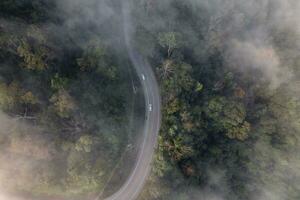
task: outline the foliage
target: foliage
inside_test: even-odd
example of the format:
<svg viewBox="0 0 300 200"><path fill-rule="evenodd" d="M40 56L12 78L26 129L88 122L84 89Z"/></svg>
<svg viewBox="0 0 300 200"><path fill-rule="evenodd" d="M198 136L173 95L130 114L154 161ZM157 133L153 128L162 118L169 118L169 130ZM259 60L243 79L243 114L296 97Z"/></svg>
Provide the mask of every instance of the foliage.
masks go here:
<svg viewBox="0 0 300 200"><path fill-rule="evenodd" d="M54 107L55 112L61 117L66 118L64 117L69 117L71 113L75 108L75 104L72 98L68 93L68 92L64 90L60 90L50 98L50 102L52 102Z"/></svg>
<svg viewBox="0 0 300 200"><path fill-rule="evenodd" d="M71 28L79 28L78 36L84 45L78 45L74 40L74 30L61 25L67 23L65 19L55 15L60 11L55 7L56 1L40 0L2 0L0 4L0 16L1 20L0 31L0 116L1 123L0 132L0 154L1 166L0 173L4 175L0 177L0 184L1 190L9 190L15 193L26 193L30 197L36 197L42 199L50 197L76 199L86 195L94 194L103 189L105 183L109 178L112 169L126 147L128 138L128 112L132 100L131 83L127 62L114 48L114 44L106 41L104 36L96 35L91 38L89 30L75 25ZM89 22L90 27L94 26L93 22Z"/></svg>
<svg viewBox="0 0 300 200"><path fill-rule="evenodd" d="M299 159L300 106L299 89L299 56L298 35L291 30L282 30L271 25L270 38L264 38L264 42L273 44L274 52L262 52L269 55L266 63L277 55L281 66L292 74L293 79L272 89L255 67L243 71L246 67L238 55L236 61L230 60L230 40L234 29L238 35L243 28L248 31L238 39L252 38L254 22L262 20L234 6L234 13L218 12L195 1L157 1L151 0L134 4L133 15L136 28L134 45L152 65L159 83L162 100L162 121L158 144L150 178L140 198L145 200L160 199L164 200L209 199L214 197L202 195L203 191L221 195L223 200L249 200L254 195L264 193L264 189L284 189L288 200L299 199L298 177ZM0 133L0 158L8 157L1 165L0 173L6 170L0 180L7 188L40 197L50 196L71 198L97 192L103 188L117 159L124 151L128 137L126 133L129 128L128 110L134 95L130 92L135 81L129 80L129 59L119 43L124 38L117 38L110 21L99 24L90 19L78 24L72 17L72 23L55 15L62 11L55 5L57 1L39 0L0 0L0 17L2 21L0 27L0 117L2 121ZM17 156L20 160L11 159L1 152L9 152L10 157ZM228 26L233 22L239 21L238 27ZM276 74L276 80L285 74ZM18 178L12 179L16 173Z"/></svg>
<svg viewBox="0 0 300 200"><path fill-rule="evenodd" d="M156 154L151 176L140 199L211 199L215 196L204 196L208 190L213 194L219 194L223 199L236 200L243 199L247 200L251 199L255 192L264 193L262 186L273 188L291 187L284 198L293 200L300 196L299 190L287 183L288 179L283 171L288 169L287 162L297 168L298 164L290 162L286 157L295 156L291 149L298 149L296 144L299 140L299 106L299 89L296 89L296 80L291 80L276 89L270 88L266 80L260 80L257 76L257 70L240 70L245 68L239 58L234 62L228 59L228 50L230 46L227 39L232 37L231 32L240 33L241 27L251 32L251 28L255 28L252 23L247 23L247 20L252 21L257 16L250 16L242 10L238 11L245 17L238 30L230 31L231 27L226 26L232 22L231 13L213 14L201 5L191 1L183 1L172 0L167 2L153 1L150 5L137 4L134 12L137 16L137 49L148 50L143 52L155 69L160 85L162 100L163 115L158 148ZM289 41L289 37L297 40L292 30L277 30L281 33L271 33L271 38L275 38L274 48L280 57L281 65L289 65L285 70L297 74L294 79L299 78L298 58L292 56L298 51L296 46ZM163 183L164 187L159 184Z"/></svg>
<svg viewBox="0 0 300 200"><path fill-rule="evenodd" d="M30 70L39 70L39 71L43 70L47 68L47 63L45 62L47 54L47 49L43 47L38 47L38 48L33 50L29 43L25 40L21 40L20 46L17 49L17 51L20 57L23 58L24 64L21 65Z"/></svg>
<svg viewBox="0 0 300 200"><path fill-rule="evenodd" d="M158 36L158 41L161 46L167 49L167 53L168 57L170 57L172 53L175 49L180 47L181 44L182 46L182 41L180 39L180 34L175 32L167 32L163 33L160 33Z"/></svg>

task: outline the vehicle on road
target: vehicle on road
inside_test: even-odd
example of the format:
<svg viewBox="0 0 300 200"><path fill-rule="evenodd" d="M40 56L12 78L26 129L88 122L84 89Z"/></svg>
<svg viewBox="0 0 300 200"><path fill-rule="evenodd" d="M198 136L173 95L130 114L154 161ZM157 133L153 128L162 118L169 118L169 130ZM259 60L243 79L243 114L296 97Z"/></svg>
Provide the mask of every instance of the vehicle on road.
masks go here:
<svg viewBox="0 0 300 200"><path fill-rule="evenodd" d="M141 76L143 81L144 80L145 82L145 75L143 74Z"/></svg>
<svg viewBox="0 0 300 200"><path fill-rule="evenodd" d="M148 106L149 108L150 113L152 110L152 104L148 104L150 105Z"/></svg>
<svg viewBox="0 0 300 200"><path fill-rule="evenodd" d="M145 82L141 85L144 92L145 101L149 103L146 104L146 111L148 108L148 112L145 112L146 116L145 117L144 127L142 131L144 137L137 149L135 144L133 148L139 150L135 164L133 170L129 175L127 179L120 189L110 196L104 199L107 200L132 200L137 199L138 195L142 190L145 183L150 173L151 169L151 164L157 143L160 126L161 119L160 98L159 88L150 64L135 50L132 44L132 36L134 28L131 18L131 6L128 0L121 1L122 5L123 20L125 41L129 56L134 68L138 73L141 82ZM145 84L146 78L147 74L147 84ZM100 194L97 200L102 196ZM154 111L153 106L156 106Z"/></svg>

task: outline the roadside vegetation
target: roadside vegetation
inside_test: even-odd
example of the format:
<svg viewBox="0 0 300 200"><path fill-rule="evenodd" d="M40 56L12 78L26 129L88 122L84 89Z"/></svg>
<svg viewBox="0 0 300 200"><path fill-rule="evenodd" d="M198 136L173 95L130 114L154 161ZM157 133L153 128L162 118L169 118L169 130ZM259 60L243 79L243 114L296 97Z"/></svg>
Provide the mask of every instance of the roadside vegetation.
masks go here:
<svg viewBox="0 0 300 200"><path fill-rule="evenodd" d="M215 11L200 1L189 1L172 0L168 1L147 1L143 4L136 2L135 15L137 20L136 45L144 55L149 58L160 84L163 109L162 125L158 143L158 147L152 169L152 174L140 198L142 200L202 200L221 199L227 200L268 199L294 200L299 199L300 189L297 185L299 176L297 153L299 149L300 130L299 67L300 56L299 51L299 35L291 28L270 25L267 38L260 39L260 20L267 26L268 19L261 19L261 15L243 8L246 3L235 3L231 8L228 2L218 8L211 3ZM239 41L244 40L248 43L236 52L230 49ZM253 39L246 36L257 30Z"/></svg>
<svg viewBox="0 0 300 200"><path fill-rule="evenodd" d="M294 0L281 1L229 0L221 1L191 0L132 0L135 48L150 62L160 86L162 101L162 123L155 157L153 162L151 175L139 200L300 200L300 161L299 157L300 125L300 67L299 20L294 20L299 3ZM144 110L140 99L134 99L136 94L143 96L131 67L125 47L119 0L105 1L0 0L0 190L39 197L66 197L82 199L107 187L108 193L113 193L113 189L106 185L114 169L122 170L129 166L116 165L130 146L134 148L134 122L142 124L144 117L140 115L131 118L135 101L139 102L137 110ZM115 174L111 182L117 182L126 175ZM131 159L122 159L132 164Z"/></svg>
<svg viewBox="0 0 300 200"><path fill-rule="evenodd" d="M97 193L102 189L111 175L111 171L117 163L128 144L130 117L133 108L132 75L126 58L121 56L105 36L92 34L89 29L78 23L68 26L69 18L63 18L59 15L54 1L23 1L5 0L0 2L0 122L0 161L0 183L1 191L6 190L13 193L28 194L43 198L47 196L64 197L75 197ZM84 26L95 26L90 22Z"/></svg>

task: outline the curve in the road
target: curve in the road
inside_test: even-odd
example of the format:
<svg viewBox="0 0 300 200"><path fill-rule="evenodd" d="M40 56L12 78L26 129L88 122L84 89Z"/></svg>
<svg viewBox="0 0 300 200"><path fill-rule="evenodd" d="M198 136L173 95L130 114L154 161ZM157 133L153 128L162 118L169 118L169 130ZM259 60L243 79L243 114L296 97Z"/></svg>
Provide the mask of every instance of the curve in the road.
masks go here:
<svg viewBox="0 0 300 200"><path fill-rule="evenodd" d="M131 22L130 5L127 0L121 0L122 6L123 21L125 40L127 48L128 53L132 63L139 77L145 96L146 118L143 135L144 136L136 162L134 168L131 173L129 177L123 186L115 193L111 196L106 198L105 200L133 200L137 198L143 187L145 183L151 168L151 163L156 145L157 142L161 119L161 106L159 88L154 74L147 60L143 59L141 55L133 48L132 43L132 31L134 28Z"/></svg>
<svg viewBox="0 0 300 200"><path fill-rule="evenodd" d="M133 169L128 179L119 190L109 197L105 198L105 200L132 200L136 199L143 188L150 171L153 156L157 142L161 119L161 105L159 88L157 81L149 63L135 50L131 44L132 42L132 31L134 28L131 22L130 5L128 0L121 0L122 8L124 32L127 50L132 63L139 77L144 93L145 98L146 116L145 125L143 131L143 138L137 158ZM0 193L0 200L24 200L24 198L7 197ZM100 197L95 199L99 200Z"/></svg>

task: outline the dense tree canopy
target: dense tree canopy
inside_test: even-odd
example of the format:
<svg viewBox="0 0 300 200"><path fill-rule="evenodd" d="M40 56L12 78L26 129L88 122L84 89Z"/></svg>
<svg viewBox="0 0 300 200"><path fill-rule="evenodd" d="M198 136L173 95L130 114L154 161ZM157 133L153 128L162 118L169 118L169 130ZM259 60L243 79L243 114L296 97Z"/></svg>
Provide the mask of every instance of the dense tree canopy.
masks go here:
<svg viewBox="0 0 300 200"><path fill-rule="evenodd" d="M238 44L239 51L231 55L231 49L236 41L245 39L254 30L260 33L254 22L265 15L253 15L249 10L242 10L248 6L231 1L235 7L231 7L229 1L224 2L224 8L219 8L214 3L200 4L202 2L169 0L171 1L152 1L151 5L138 3L133 14L138 18L136 34L137 46L150 61L160 82L163 104L163 119L159 142L151 176L140 199L176 199L180 200L191 199L203 200L218 199L278 199L293 200L299 198L300 192L295 180L288 178L289 174L299 178L298 161L293 150L298 149L299 135L300 131L299 126L299 96L296 91L298 74L291 79L285 79L285 75L274 75L278 72L299 74L299 46L290 44L289 39L296 41L295 37L282 37L282 33L294 35L295 30L272 26L268 41L274 39L272 48L266 45L251 49L253 44ZM282 66L277 66L279 58ZM255 35L258 41L260 35ZM249 62L248 57L254 61ZM230 43L233 38L235 42ZM266 24L268 19L264 19Z"/></svg>
<svg viewBox="0 0 300 200"><path fill-rule="evenodd" d="M144 58L148 59L159 83L162 100L162 122L151 175L139 199L144 200L256 200L261 199L284 200L298 200L300 196L300 161L299 157L300 125L300 67L298 17L296 11L300 4L295 0L278 1L232 0L217 1L173 0L132 0L133 45ZM132 71L124 43L122 19L119 0L97 1L0 0L0 189L42 197L48 196L78 198L96 193L105 187L117 162L126 152L134 127L130 124L144 121L142 115L131 119L137 98L142 92ZM139 112L145 108L138 104Z"/></svg>
<svg viewBox="0 0 300 200"><path fill-rule="evenodd" d="M116 164L127 145L129 138L129 116L134 108L132 89L133 78L126 57L115 50L114 44L108 42L107 36L95 35L91 36L89 30L77 24L66 28L69 19L61 16L63 11L58 11L55 1L22 1L6 0L0 2L0 116L1 120L0 135L1 140L0 153L1 166L0 186L2 190L14 193L29 194L42 198L49 196L79 198L85 195L93 195L102 189L111 176L111 170ZM80 28L81 33L76 36L73 28ZM90 21L88 26L99 26ZM80 45L77 38L83 38Z"/></svg>

